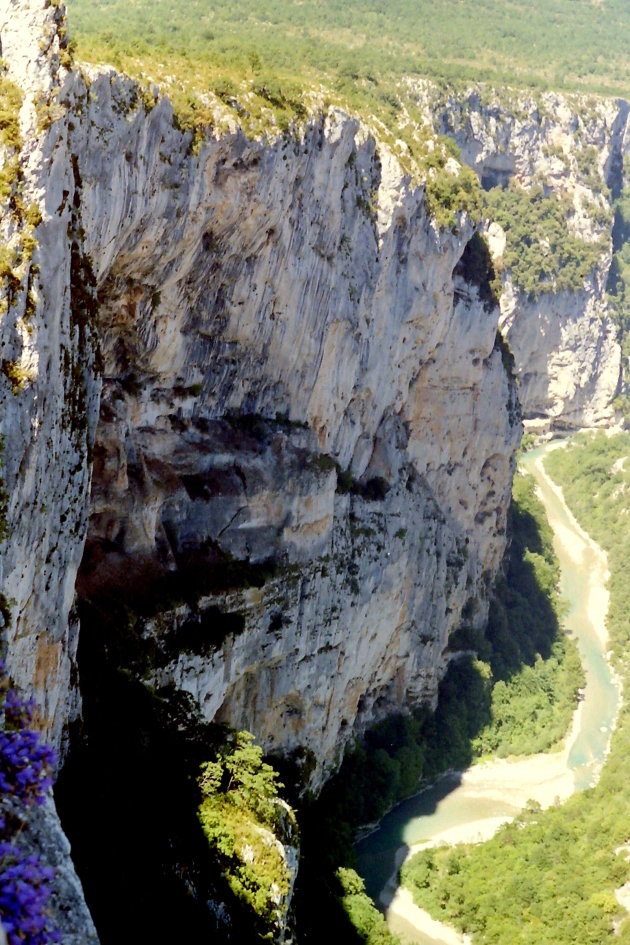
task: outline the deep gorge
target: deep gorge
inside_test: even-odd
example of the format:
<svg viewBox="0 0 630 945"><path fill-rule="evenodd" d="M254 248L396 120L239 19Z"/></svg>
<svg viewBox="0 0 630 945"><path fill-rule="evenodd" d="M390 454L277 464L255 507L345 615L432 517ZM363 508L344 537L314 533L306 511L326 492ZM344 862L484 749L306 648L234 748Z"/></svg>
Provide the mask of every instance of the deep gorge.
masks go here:
<svg viewBox="0 0 630 945"><path fill-rule="evenodd" d="M144 873L143 902L163 893L185 904L168 918L180 932L185 911L192 936L225 924L228 898L195 820L196 773L229 730L250 730L277 763L297 805L300 788L317 794L341 765L345 748L394 716L433 711L458 635L482 636L508 541L508 508L523 419L537 433L609 425L621 416L624 383L619 335L605 293L613 249L612 190L621 192L629 110L621 101L572 99L548 93L532 113L529 98L484 101L475 88L457 98L426 82L413 93L432 124L439 171L425 183L411 176L373 127L331 105L281 133L255 139L236 126L198 138L182 124L168 99L111 70L73 64L62 7L39 0L12 0L0 8L4 107L14 107L2 137L0 340L3 652L11 678L41 706L41 728L60 753L59 808L78 837L94 796L117 798L99 827L103 845L118 830L146 859L128 862L129 875ZM579 258L564 282L549 267L533 292L516 257L521 235L504 214L518 217L500 186L514 177L546 214L549 201L573 200L571 245ZM56 904L66 943L97 941L51 806L34 831L47 836L64 879ZM150 827L164 812L164 793L151 798L141 819L135 815L167 768L161 790L177 800L159 837ZM465 163L476 170L504 227L481 225L482 191ZM85 811L75 790L85 775L94 780ZM105 907L94 916L104 944L112 933ZM100 881L82 850L85 889ZM450 134L462 152L459 162L436 134ZM168 930L157 915L155 935Z"/></svg>

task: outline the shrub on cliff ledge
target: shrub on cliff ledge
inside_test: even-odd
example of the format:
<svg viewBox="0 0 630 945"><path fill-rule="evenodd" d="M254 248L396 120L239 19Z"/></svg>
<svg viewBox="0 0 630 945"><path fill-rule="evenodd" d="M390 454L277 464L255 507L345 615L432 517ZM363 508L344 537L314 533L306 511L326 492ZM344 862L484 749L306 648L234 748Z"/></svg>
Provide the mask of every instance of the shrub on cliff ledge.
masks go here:
<svg viewBox="0 0 630 945"><path fill-rule="evenodd" d="M510 270L514 286L533 300L544 293L573 292L582 290L585 279L594 268L606 247L602 241L588 242L572 234L568 228L568 222L574 208L568 197L555 195L545 196L542 187L536 186L528 190L514 185L506 188L496 187L485 194L486 212L489 218L499 223L505 232L507 240L503 263Z"/></svg>
<svg viewBox="0 0 630 945"><path fill-rule="evenodd" d="M7 148L20 150L21 146L19 123L19 114L22 103L22 94L19 88L5 76L0 76L0 141Z"/></svg>
<svg viewBox="0 0 630 945"><path fill-rule="evenodd" d="M199 783L203 798L199 811L199 818L205 835L211 848L221 862L225 876L234 895L253 911L262 921L263 930L270 929L278 919L278 911L290 888L290 874L277 833L286 833L286 819L292 820L292 813L278 798L278 791L282 786L274 769L263 761L261 748L253 744L254 736L244 730L235 734L234 745L221 748L216 761L204 763Z"/></svg>
<svg viewBox="0 0 630 945"><path fill-rule="evenodd" d="M462 255L454 271L454 275L462 277L469 284L478 287L479 299L483 304L486 311L491 312L499 303L501 288L501 281L496 272L487 240L481 233L475 232L465 247ZM510 369L510 374L513 369L513 364Z"/></svg>
<svg viewBox="0 0 630 945"><path fill-rule="evenodd" d="M426 172L425 204L429 215L440 229L457 230L457 216L462 212L466 212L474 224L481 220L482 199L478 177L470 168L462 164L456 172L448 164L448 152L443 148L438 147L418 163Z"/></svg>

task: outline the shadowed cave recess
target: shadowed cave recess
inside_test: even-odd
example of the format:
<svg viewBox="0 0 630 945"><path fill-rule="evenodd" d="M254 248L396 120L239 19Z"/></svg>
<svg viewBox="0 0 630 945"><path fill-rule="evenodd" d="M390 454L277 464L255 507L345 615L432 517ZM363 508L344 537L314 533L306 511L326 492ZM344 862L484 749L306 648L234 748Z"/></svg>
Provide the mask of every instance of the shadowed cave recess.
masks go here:
<svg viewBox="0 0 630 945"><path fill-rule="evenodd" d="M169 190L162 213L177 235L162 243L159 216L153 232L144 215L155 200L164 202L164 176L176 170L183 182L202 172L163 105L136 119L148 140L169 138L170 162L157 161L142 194L134 176L140 156L117 158L119 144L105 106L121 92L107 78L89 93L100 105L73 133L88 136L77 171L86 251L93 263L99 311L102 387L94 446L88 535L77 582L82 720L76 724L55 795L102 942L120 933L107 901L131 887L136 918L127 929L130 941L150 928L157 942L175 934L257 935L256 919L236 906L198 827L196 773L225 737L222 727L253 730L266 752L277 757L296 803L298 785L317 791L339 764L345 743L367 726L408 706L434 705L449 634L465 614L468 625L483 626L493 577L505 544L505 513L520 422L510 362L496 329L497 310L471 230L439 239L422 217L422 195L409 193L377 238L357 203L346 199L350 154L382 185L374 142L356 143L356 124L338 116L310 126L287 163L283 140L266 149L239 136L218 141L204 161L213 178L203 203L189 206L189 193ZM90 123L110 120L111 152L91 165ZM357 247L354 265L321 251L322 244L336 245L345 231ZM284 213L278 194L310 186L306 219L293 202ZM82 843L87 798L103 812L89 844ZM105 198L111 214L122 204L138 231L101 220ZM128 197L113 194L108 160L120 164ZM336 185L343 216L330 219L324 206ZM98 249L103 232L117 232L117 255ZM395 275L398 285L394 307L377 289ZM477 405L496 402L497 424L488 427ZM266 196L276 166L282 167L283 185ZM316 191L319 163L333 183ZM243 215L243 195L255 191L250 216ZM164 913L151 907L160 901L173 903Z"/></svg>
<svg viewBox="0 0 630 945"><path fill-rule="evenodd" d="M600 309L607 258L596 222L584 223L590 269L578 287L532 295L496 264L497 234L480 232L475 213L449 207L449 225L439 225L424 185L409 177L389 147L356 119L331 106L286 132L255 141L234 128L200 139L182 127L169 102L110 70L92 70L86 80L64 56L61 13L44 5L37 15L53 32L49 49L34 35L25 57L9 23L3 30L3 53L27 101L23 189L43 211L32 225L39 245L17 288L3 330L2 421L10 546L2 564L16 615L8 635L10 668L39 699L50 738L67 752L55 795L103 945L111 941L219 935L243 942L267 934L269 925L240 905L198 826L198 770L236 730L250 730L282 773L288 799L300 807L305 850L313 833L306 805L338 769L346 747L365 734L376 753L405 712L426 725L458 640L479 643L506 548L509 498L522 425L515 378L519 373L527 418L556 429L609 422L621 371L615 331ZM537 207L552 199L555 177L537 195L524 149L534 119L517 109L504 120L505 141L489 140L496 109L472 92L435 110L435 128L453 135L499 211L517 176ZM617 191L623 186L620 158L627 113L609 102L597 107L583 135L587 146L607 134L605 175ZM540 155L572 119L540 108L535 145ZM539 317L549 319L548 350L528 354ZM111 902L125 899L135 914L121 933ZM575 348L579 379L565 377L566 351ZM443 712L454 687L455 666L442 689ZM474 141L464 119L468 109L478 117ZM297 878L298 914L307 880ZM16 16L38 5L19 1Z"/></svg>

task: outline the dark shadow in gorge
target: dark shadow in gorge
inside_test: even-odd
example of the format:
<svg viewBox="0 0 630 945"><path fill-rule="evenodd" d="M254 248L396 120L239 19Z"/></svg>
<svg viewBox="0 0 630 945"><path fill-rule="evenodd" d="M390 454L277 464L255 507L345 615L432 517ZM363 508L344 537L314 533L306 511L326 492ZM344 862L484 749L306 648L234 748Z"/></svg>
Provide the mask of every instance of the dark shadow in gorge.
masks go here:
<svg viewBox="0 0 630 945"><path fill-rule="evenodd" d="M210 900L230 912L232 941L253 942L259 939L255 922L236 902L210 853L196 816L200 800L197 782L200 765L214 756L215 747L226 738L220 726L202 724L184 693L171 690L154 691L137 680L141 642L135 634L127 598L80 602L81 635L78 659L82 685L83 723L73 732L70 751L55 789L55 798L63 827L71 843L73 857L102 945L187 942L228 941L226 925L206 904Z"/></svg>
<svg viewBox="0 0 630 945"><path fill-rule="evenodd" d="M439 805L461 782L461 776L455 771L444 775L420 793L404 800L386 815L389 828L385 831L378 830L364 838L356 844L358 870L365 880L367 892L375 901L394 871L397 861L408 853L409 847L404 839L405 828L410 819L420 816L429 816L435 813Z"/></svg>
<svg viewBox="0 0 630 945"><path fill-rule="evenodd" d="M142 665L160 655L148 652L134 618L134 581L99 598L86 582L93 599L80 602L82 629L79 658L84 704L84 728L75 734L72 750L57 787L56 798L103 945L122 942L222 941L228 932L204 905L207 899L230 904L230 894L209 854L195 817L199 800L195 781L201 763L210 758L221 731L198 724L180 694L150 692L137 680ZM388 718L369 732L346 756L340 773L327 784L317 802L299 795L304 785L295 773L309 771L303 756L299 766L286 759L277 761L290 798L298 809L303 854L295 897L298 939L304 945L337 942L347 945L367 939L354 928L342 903L343 893L336 869L356 863L353 842L357 826L379 820L385 811L417 790L418 780L432 781L448 768L463 769L473 761L472 741L490 718L490 686L464 652L473 648L492 665L494 678L510 679L521 667L549 654L559 630L556 614L528 555L545 553L547 540L528 508L514 507L511 513L512 546L505 563L505 577L498 582L486 637L464 625L449 644L457 654L440 686L437 713L419 709L413 715ZM259 931L232 900L231 941L245 944L259 940ZM426 799L430 811L455 784L441 779ZM137 588L140 611L148 605L141 580ZM97 574L98 562L87 556L85 573Z"/></svg>
<svg viewBox="0 0 630 945"><path fill-rule="evenodd" d="M491 719L491 686L466 651L474 651L491 666L493 679L507 682L524 667L534 665L537 655L548 658L561 630L552 600L559 573L552 550L550 528L538 522L532 504L534 487L511 506L510 519L511 545L505 557L503 576L498 580L485 634L464 625L451 639L449 648L456 655L439 687L438 708L433 715L421 709L409 716L389 718L366 734L364 742L346 754L341 770L325 787L319 799L305 809L302 816L302 861L296 892L299 938L304 943L356 940L333 929L344 929L342 917L337 928L325 918L328 907L342 916L341 895L336 870L341 865L357 867L357 860L353 840L358 826L378 821L386 811L416 791L419 778L432 785L421 799L422 814L432 814L441 800L459 784L458 776L439 778L444 771L466 769L474 759L473 740ZM393 871L396 851L403 846L402 826L406 818L405 805L416 812L418 797L400 805L400 844L379 850L378 881L385 881ZM546 565L536 567L532 556L540 556ZM367 934L361 941L382 941ZM367 890L375 896L378 882Z"/></svg>

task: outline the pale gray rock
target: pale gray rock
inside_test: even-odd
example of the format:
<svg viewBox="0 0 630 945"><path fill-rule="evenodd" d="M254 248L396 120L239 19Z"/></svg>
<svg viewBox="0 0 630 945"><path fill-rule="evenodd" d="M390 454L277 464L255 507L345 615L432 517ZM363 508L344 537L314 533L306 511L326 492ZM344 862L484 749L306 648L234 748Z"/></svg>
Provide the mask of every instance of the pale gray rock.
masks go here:
<svg viewBox="0 0 630 945"><path fill-rule="evenodd" d="M11 605L12 618L4 631L8 646L6 663L16 683L39 703L45 735L59 748L68 722L78 714L79 702L75 679L78 624L71 616L75 579L85 540L90 480L89 456L94 434L100 384L94 373L96 336L83 314L84 279L79 235L81 211L75 171L67 137L68 114L58 102L58 120L45 129L35 106L57 95L68 74L60 66L58 28L63 11L42 2L0 2L0 32L4 61L10 78L25 93L19 121L24 144L20 156L22 202L38 207L42 219L34 234L38 243L31 260L24 259L15 272L18 288L13 292L3 279L0 294L0 356L4 371L0 378L0 435L3 439L2 475L7 497L7 537L0 549L0 579L2 591ZM0 240L18 247L23 226L6 206L0 209ZM18 365L25 377L21 389L14 389L4 369L8 363Z"/></svg>
<svg viewBox="0 0 630 945"><path fill-rule="evenodd" d="M194 608L161 615L147 633L166 636L163 667L148 677L161 686L173 684L193 695L206 717L254 731L266 749L285 752L302 745L317 758L316 785L338 764L345 741L385 714L435 699L449 634L460 622L464 606L476 626L484 623L491 584L505 549L505 516L521 420L496 341L498 311L485 309L474 288L459 283L456 301L453 271L472 230L462 219L460 235L437 233L425 215L423 188L413 188L391 156L353 120L333 110L297 134L266 142L248 141L240 134L208 139L196 156L164 100L147 114L128 83L111 73L93 73L84 107L70 139L81 170L83 228L100 289L104 387L95 451L89 554L82 581L90 594L108 573L115 588L126 583L135 568L156 573L230 560L274 563L277 573L260 588L204 597ZM178 632L218 610L244 620L242 632L214 648L215 634L209 632L208 653L178 652ZM336 488L344 476L358 483L350 496Z"/></svg>
<svg viewBox="0 0 630 945"><path fill-rule="evenodd" d="M425 110L426 120L442 133L452 136L461 148L463 159L476 169L485 187L505 186L511 181L527 188L539 183L547 194L556 193L569 200L568 231L589 243L601 239L604 247L594 270L586 277L581 288L575 292L544 293L534 300L514 286L509 270L504 272L500 323L514 354L525 425L558 430L611 425L615 418L613 403L621 385L621 352L615 325L611 321L606 295L606 282L612 256L612 194L617 194L623 182L623 160L628 151L628 103L623 100L548 92L535 94L511 89L493 90L483 85L445 93L428 81L411 81L408 86ZM506 239L497 223L490 223L489 243L497 262L501 265Z"/></svg>
<svg viewBox="0 0 630 945"><path fill-rule="evenodd" d="M3 476L7 497L7 534L2 547L2 591L12 601L6 661L18 685L38 700L46 737L62 748L66 726L81 710L75 667L78 625L72 609L77 570L89 538L81 578L84 593L125 590L141 578L161 582L196 569L200 598L141 620L140 629L157 660L145 666L146 681L190 693L206 718L253 730L265 748L312 758L311 785L317 787L338 764L347 741L390 712L434 701L448 658L448 635L464 621L480 628L505 547L506 516L521 422L507 354L497 334L498 313L453 273L474 228L461 214L457 233L439 233L425 212L423 187L411 184L392 155L358 121L332 109L287 136L250 141L240 131L207 137L197 152L165 99L148 108L134 83L107 70L68 72L60 65L59 10L39 0L1 0L0 32L9 75L23 90L23 196L41 209L34 259L19 274L19 288L0 319L1 356L27 371L21 390L0 376L0 431L4 437ZM220 567L259 569L257 582L230 579L228 591L209 586ZM12 215L2 210L2 240L19 239ZM91 308L98 290L100 352Z"/></svg>
<svg viewBox="0 0 630 945"><path fill-rule="evenodd" d="M49 908L54 918L55 925L62 933L62 945L98 945L98 936L84 899L82 886L76 874L72 860L70 845L62 829L53 801L50 797L43 806L35 808L29 815L28 825L20 839L21 846L28 851L36 854L44 865L51 867L55 870L55 878Z"/></svg>
<svg viewBox="0 0 630 945"><path fill-rule="evenodd" d="M621 366L621 354L616 327L603 313L603 293L594 288L594 280L588 280L582 292L546 294L535 300L519 299L510 284L506 285L501 300L501 327L512 345L519 365L519 395L523 400L525 421L533 427L550 426L556 430L574 430L583 427L609 426L614 420L613 400L619 389Z"/></svg>
<svg viewBox="0 0 630 945"><path fill-rule="evenodd" d="M32 259L24 258L15 271L16 285L0 284L0 434L2 438L1 477L6 496L6 535L0 547L0 589L9 605L10 618L2 629L7 668L18 686L39 703L39 718L45 738L63 752L68 723L79 715L80 702L76 680L77 621L72 614L75 578L83 552L87 524L90 477L89 457L97 418L99 386L94 369L96 340L90 324L83 320L81 294L80 209L76 178L67 139L68 117L63 107L55 104L57 121L45 128L52 113L47 110L68 75L59 63L59 28L64 11L38 0L0 0L0 40L9 78L24 92L19 118L23 145L20 156L21 196L25 205L36 205L42 218L35 232L37 243ZM52 908L65 945L91 945L98 941L70 855L70 850L52 802L31 813L22 840L57 870ZM5 205L0 208L0 242L18 249L26 225ZM4 369L9 364L18 365L26 380L15 391ZM10 155L0 153L1 166ZM78 252L70 253L73 240Z"/></svg>

